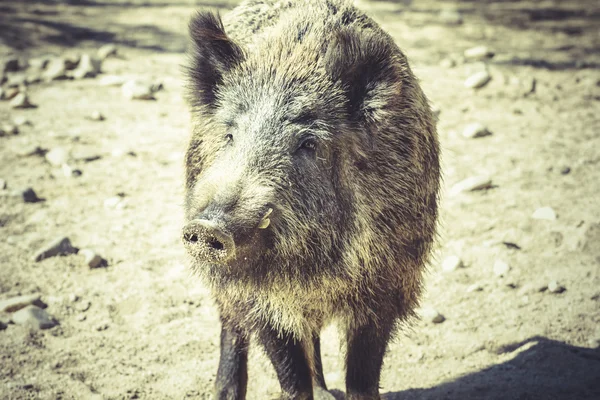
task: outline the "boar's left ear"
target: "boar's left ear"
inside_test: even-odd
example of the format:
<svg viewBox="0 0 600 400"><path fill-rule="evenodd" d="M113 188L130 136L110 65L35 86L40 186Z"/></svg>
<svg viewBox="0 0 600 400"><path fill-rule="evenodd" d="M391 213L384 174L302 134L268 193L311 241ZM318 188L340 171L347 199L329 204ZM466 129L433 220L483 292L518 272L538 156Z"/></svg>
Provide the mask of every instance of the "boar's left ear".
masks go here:
<svg viewBox="0 0 600 400"><path fill-rule="evenodd" d="M209 12L200 12L189 22L189 32L192 39L191 64L188 68L188 74L191 86L190 101L192 105L203 106L210 109L215 107L216 99L216 88L222 81L223 75L241 62L244 58L244 54L241 48L226 35L220 16Z"/></svg>
<svg viewBox="0 0 600 400"><path fill-rule="evenodd" d="M357 32L356 28L344 27L337 31L335 38L328 46L325 55L325 66L334 82L340 82L348 98L348 112L351 120L359 122L376 122L398 97L401 84L400 70L401 66L392 44L382 35L367 31Z"/></svg>

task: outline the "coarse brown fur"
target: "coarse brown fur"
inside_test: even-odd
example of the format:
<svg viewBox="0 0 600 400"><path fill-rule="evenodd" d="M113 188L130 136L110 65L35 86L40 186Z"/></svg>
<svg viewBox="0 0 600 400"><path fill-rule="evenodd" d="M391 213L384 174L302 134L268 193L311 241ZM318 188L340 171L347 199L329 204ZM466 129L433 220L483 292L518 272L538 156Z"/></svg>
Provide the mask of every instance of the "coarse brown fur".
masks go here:
<svg viewBox="0 0 600 400"><path fill-rule="evenodd" d="M315 0L305 2L248 0L228 14L223 23L211 13L198 14L189 25L193 42L189 70L189 101L195 122L186 158L186 220L212 219L232 235L236 244L236 258L225 264L207 262L188 245L195 269L211 286L224 322L251 335L269 325L276 332L288 334L302 344L314 376L312 339L330 320L336 320L343 332L354 334L367 326L391 332L414 314L422 289L422 277L435 235L440 171L436 128L430 107L403 55L391 38L377 24L344 0ZM268 229L255 229L268 207L274 209ZM312 145L303 145L307 134Z"/></svg>

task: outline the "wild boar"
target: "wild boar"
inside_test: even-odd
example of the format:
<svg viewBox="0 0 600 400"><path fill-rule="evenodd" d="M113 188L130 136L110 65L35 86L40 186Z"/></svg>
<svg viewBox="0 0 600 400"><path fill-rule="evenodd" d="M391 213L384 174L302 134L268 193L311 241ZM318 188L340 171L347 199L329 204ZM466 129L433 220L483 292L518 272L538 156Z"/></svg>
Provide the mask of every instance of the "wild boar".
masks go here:
<svg viewBox="0 0 600 400"><path fill-rule="evenodd" d="M250 337L255 337L273 363L285 399L312 399L315 391L326 388L321 362L319 335L324 324L336 322L346 341L346 390L348 399L378 399L380 373L387 345L398 328L412 319L422 291L423 275L435 237L440 176L438 136L430 106L404 56L391 37L371 19L348 2L338 0L283 1L247 0L228 14L224 20L210 12L199 12L190 22L191 47L188 71L188 100L192 114L193 130L186 156L186 221L182 236L194 269L212 289L222 322L220 359L216 382L216 399L244 399L247 385L247 351Z"/></svg>

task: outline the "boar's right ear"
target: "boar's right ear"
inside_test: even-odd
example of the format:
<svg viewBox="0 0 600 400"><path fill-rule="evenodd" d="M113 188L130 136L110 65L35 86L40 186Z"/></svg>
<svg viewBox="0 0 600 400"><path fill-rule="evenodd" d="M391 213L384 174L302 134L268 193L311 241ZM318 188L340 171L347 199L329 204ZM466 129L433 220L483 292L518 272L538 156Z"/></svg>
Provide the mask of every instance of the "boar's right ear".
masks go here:
<svg viewBox="0 0 600 400"><path fill-rule="evenodd" d="M189 22L189 32L192 39L191 63L188 69L188 75L190 82L190 101L193 106L201 106L211 109L215 107L216 99L216 88L222 81L223 75L241 62L244 57L242 49L226 35L220 16L210 12L200 12Z"/></svg>

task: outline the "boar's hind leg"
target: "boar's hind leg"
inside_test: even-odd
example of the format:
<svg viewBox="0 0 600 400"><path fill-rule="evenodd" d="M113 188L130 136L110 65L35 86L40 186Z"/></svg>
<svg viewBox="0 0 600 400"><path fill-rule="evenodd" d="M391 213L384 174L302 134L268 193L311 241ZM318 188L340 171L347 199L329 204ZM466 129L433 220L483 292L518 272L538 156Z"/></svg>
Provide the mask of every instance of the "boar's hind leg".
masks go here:
<svg viewBox="0 0 600 400"><path fill-rule="evenodd" d="M379 384L380 374L387 345L390 338L392 327L392 323L385 322L378 324L372 322L368 324L353 328L348 331L348 347L346 359L346 400L379 400Z"/></svg>
<svg viewBox="0 0 600 400"><path fill-rule="evenodd" d="M259 339L272 363L276 371L282 392L282 400L313 400L312 385L312 378L304 347L301 342L294 339L291 334L284 332L278 332L271 327L265 326L259 334Z"/></svg>
<svg viewBox="0 0 600 400"><path fill-rule="evenodd" d="M314 363L314 370L315 376L314 378L317 385L326 390L327 390L326 384L325 382L322 364L321 354L320 347L320 339L319 335L315 335L313 338Z"/></svg>
<svg viewBox="0 0 600 400"><path fill-rule="evenodd" d="M247 383L247 370L248 340L246 334L238 328L222 320L220 359L216 380L216 400L245 400Z"/></svg>

